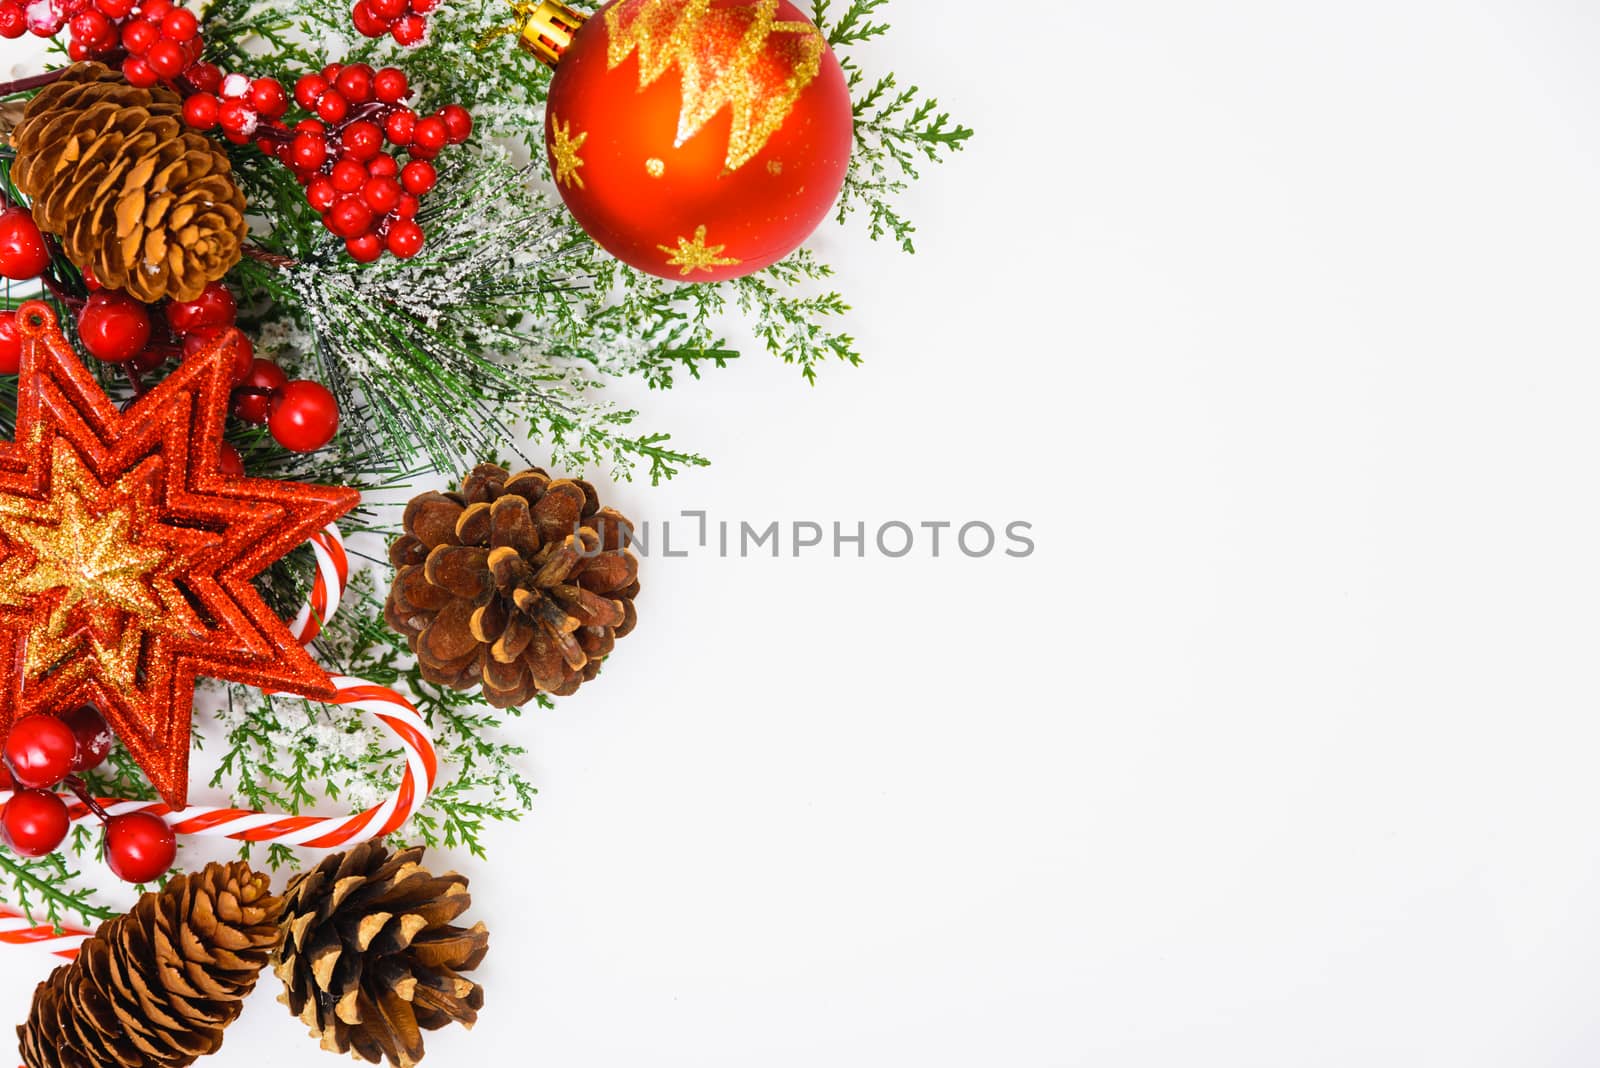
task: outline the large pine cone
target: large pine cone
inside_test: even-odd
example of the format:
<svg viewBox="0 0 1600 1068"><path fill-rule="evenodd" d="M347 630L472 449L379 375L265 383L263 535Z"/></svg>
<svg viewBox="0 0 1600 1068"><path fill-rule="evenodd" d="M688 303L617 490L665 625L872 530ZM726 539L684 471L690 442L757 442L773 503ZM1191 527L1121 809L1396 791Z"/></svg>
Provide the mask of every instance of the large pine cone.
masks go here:
<svg viewBox="0 0 1600 1068"><path fill-rule="evenodd" d="M66 255L78 268L91 271L99 283L150 304L166 297L181 301L195 299L207 283L222 278L239 260L247 232L245 199L232 178L229 157L209 139L184 127L179 96L165 88L137 89L100 63L78 63L31 100L10 139L18 155L11 174L15 185L32 200L32 214L41 228L58 235Z"/></svg>
<svg viewBox="0 0 1600 1068"><path fill-rule="evenodd" d="M460 974L475 969L488 951L488 934L482 922L467 930L450 924L471 905L465 878L453 872L436 877L421 867L422 848L391 855L385 847L369 842L345 854L330 857L294 880L286 891L283 924L286 935L274 969L287 988L281 1000L320 1038L324 1049L407 1068L420 1062L425 1052L421 1032L437 1030L457 1021L470 1029L483 1005L483 989Z"/></svg>
<svg viewBox="0 0 1600 1068"><path fill-rule="evenodd" d="M76 962L58 968L36 991L29 1020L17 1030L26 1068L116 1068L185 1066L221 1047L224 1028L236 1018L282 935L277 922L282 902L271 895L269 879L241 863L211 865L199 873L173 878L161 892L146 894L128 914L107 922L83 946Z"/></svg>
<svg viewBox="0 0 1600 1068"><path fill-rule="evenodd" d="M398 570L385 608L386 621L407 638L427 680L462 691L481 684L485 696L495 707L515 707L543 692L565 697L596 676L615 642L635 627L638 561L629 550L633 525L613 509L601 509L593 486L579 480L553 480L539 468L512 475L500 466L477 466L457 494L426 493L412 500L404 513L405 534L392 545L389 557Z"/></svg>

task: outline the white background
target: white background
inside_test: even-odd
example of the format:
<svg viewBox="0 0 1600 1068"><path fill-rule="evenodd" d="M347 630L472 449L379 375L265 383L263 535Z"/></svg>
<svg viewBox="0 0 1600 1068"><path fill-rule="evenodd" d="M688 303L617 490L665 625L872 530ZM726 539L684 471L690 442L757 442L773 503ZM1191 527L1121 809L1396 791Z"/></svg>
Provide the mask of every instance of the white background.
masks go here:
<svg viewBox="0 0 1600 1068"><path fill-rule="evenodd" d="M817 390L759 355L676 393L641 397L650 420L718 461L665 487L612 490L625 512L658 521L687 508L743 521L1032 520L1040 548L1032 559L650 560L639 627L592 689L518 727L541 798L525 821L494 834L489 864L457 858L494 937L479 1028L430 1038L431 1064L603 1068L1074 1066L1591 1065L1600 1057L1600 716L1600 505L1597 94L1600 13L1577 0L969 2L918 0L890 7L897 30L872 56L938 93L981 136L910 198L922 252L908 260L850 230L821 238L859 310L850 322L871 362L828 370ZM270 977L216 1063L266 1067L320 1056L280 1006ZM10 959L0 993L17 1018L45 965Z"/></svg>

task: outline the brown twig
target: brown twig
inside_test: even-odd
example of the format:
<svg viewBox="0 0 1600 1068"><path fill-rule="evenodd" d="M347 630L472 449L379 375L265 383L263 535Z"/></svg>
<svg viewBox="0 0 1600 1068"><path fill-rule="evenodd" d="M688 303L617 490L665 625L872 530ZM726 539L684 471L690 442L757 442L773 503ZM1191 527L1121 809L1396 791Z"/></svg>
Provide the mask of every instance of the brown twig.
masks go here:
<svg viewBox="0 0 1600 1068"><path fill-rule="evenodd" d="M244 245L242 252L244 257L269 266L285 269L299 266L299 262L293 258L285 255L274 253L253 245Z"/></svg>
<svg viewBox="0 0 1600 1068"><path fill-rule="evenodd" d="M56 81L66 73L69 68L62 67L36 75L0 84L0 97L8 96L44 87Z"/></svg>

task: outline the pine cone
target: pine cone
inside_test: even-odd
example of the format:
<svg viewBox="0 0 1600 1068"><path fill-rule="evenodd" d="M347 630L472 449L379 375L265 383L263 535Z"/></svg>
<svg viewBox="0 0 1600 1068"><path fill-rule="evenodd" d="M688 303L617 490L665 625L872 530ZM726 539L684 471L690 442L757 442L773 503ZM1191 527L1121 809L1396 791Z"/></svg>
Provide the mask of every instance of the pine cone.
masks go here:
<svg viewBox="0 0 1600 1068"><path fill-rule="evenodd" d="M629 550L633 525L616 511L600 508L594 488L583 481L553 480L538 468L511 475L502 467L485 464L474 469L458 494L425 493L412 500L404 513L405 534L392 545L389 557L398 569L384 610L388 623L407 638L427 680L462 691L481 684L485 697L495 707L512 707L527 702L541 691L565 697L596 676L615 642L635 628L638 561Z"/></svg>
<svg viewBox="0 0 1600 1068"><path fill-rule="evenodd" d="M269 879L241 863L213 864L198 873L173 878L162 892L146 894L128 914L107 922L83 945L77 961L59 968L36 990L29 1020L17 1031L26 1068L164 1068L187 1065L221 1047L224 1028L235 1019L282 936L277 921L282 902L270 894Z"/></svg>
<svg viewBox="0 0 1600 1068"><path fill-rule="evenodd" d="M274 967L287 989L281 1000L321 1039L323 1049L407 1068L420 1062L425 1052L421 1033L459 1022L470 1029L483 1005L483 989L458 973L474 970L488 951L488 933L481 922L468 931L450 923L471 905L465 878L453 872L436 877L421 867L422 848L394 854L379 844L369 842L345 854L330 857L292 882L285 895L284 940Z"/></svg>
<svg viewBox="0 0 1600 1068"><path fill-rule="evenodd" d="M17 153L11 179L31 199L33 216L41 228L57 235L68 258L81 269L91 271L99 283L150 304L165 297L181 301L195 299L207 283L222 278L239 260L247 231L244 197L232 178L229 157L209 139L184 127L179 96L165 88L135 89L101 63L78 63L31 100L10 139Z"/></svg>

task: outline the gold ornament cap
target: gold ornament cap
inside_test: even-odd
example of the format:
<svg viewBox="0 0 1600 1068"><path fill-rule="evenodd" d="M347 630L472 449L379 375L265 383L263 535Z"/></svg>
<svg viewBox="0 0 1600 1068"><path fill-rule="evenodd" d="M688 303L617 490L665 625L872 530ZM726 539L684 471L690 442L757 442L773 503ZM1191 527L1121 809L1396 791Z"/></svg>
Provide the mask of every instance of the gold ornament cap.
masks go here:
<svg viewBox="0 0 1600 1068"><path fill-rule="evenodd" d="M557 0L543 0L539 4L513 2L512 6L517 15L518 46L553 68L571 43L573 36L585 22L587 17Z"/></svg>

